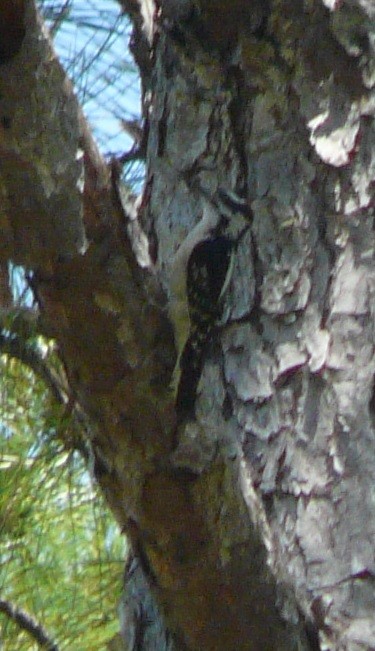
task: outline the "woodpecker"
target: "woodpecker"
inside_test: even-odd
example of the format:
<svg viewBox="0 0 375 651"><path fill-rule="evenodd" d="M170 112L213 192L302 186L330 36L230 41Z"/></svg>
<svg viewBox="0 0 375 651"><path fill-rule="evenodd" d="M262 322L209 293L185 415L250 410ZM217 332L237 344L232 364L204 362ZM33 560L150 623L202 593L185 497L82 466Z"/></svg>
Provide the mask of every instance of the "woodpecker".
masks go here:
<svg viewBox="0 0 375 651"><path fill-rule="evenodd" d="M202 218L185 239L177 251L172 264L171 275L170 315L175 331L175 338L178 355L174 376L174 387L178 420L183 421L193 415L197 389L202 369L206 349L213 340L222 316L225 295L231 281L237 244L241 236L249 227L250 210L247 202L234 194L220 189L213 199L207 197L206 193L202 192L203 213Z"/></svg>

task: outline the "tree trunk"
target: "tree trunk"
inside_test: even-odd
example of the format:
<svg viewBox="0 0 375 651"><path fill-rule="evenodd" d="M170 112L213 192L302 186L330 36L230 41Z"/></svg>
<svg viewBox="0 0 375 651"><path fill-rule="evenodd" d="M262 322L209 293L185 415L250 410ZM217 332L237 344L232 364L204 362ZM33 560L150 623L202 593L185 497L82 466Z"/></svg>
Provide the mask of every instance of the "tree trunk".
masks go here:
<svg viewBox="0 0 375 651"><path fill-rule="evenodd" d="M45 328L57 340L73 399L90 421L96 476L119 523L132 542L136 566L129 568L123 620L128 648L202 651L319 649L323 649L354 650L375 648L374 533L375 446L373 408L374 340L374 245L373 234L375 162L374 109L374 9L371 1L324 2L166 1L157 12L152 2L122 1L135 23L133 49L142 74L147 143L147 179L138 218L149 239L151 257L143 268L137 262L129 232L136 232L131 202L121 205L115 165L109 170L100 158L69 87L40 29L31 0L18 3L3 3L0 19L20 21L0 65L1 115L2 260L11 259L30 268ZM169 388L175 359L168 307L176 257L210 199L215 203L219 190L240 194L248 205L246 228L236 243L233 276L224 298L222 318L204 355L193 413L181 422ZM161 612L170 632L162 630ZM84 171L83 195L78 181Z"/></svg>

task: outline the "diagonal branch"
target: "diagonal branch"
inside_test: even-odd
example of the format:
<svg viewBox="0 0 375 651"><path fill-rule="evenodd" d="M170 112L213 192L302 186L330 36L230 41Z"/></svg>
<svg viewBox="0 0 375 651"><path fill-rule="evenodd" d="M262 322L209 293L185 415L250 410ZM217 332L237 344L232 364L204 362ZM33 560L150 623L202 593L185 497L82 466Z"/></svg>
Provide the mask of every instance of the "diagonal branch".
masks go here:
<svg viewBox="0 0 375 651"><path fill-rule="evenodd" d="M15 622L19 627L19 628L28 633L39 646L47 651L59 651L58 645L50 637L42 625L36 621L33 617L7 600L0 599L0 612L4 613L7 617Z"/></svg>
<svg viewBox="0 0 375 651"><path fill-rule="evenodd" d="M33 271L33 289L49 331L55 336L73 396L91 420L96 476L122 529L131 537L132 545L148 569L152 586L182 644L178 648L257 649L267 636L268 648L277 639L278 649L290 649L289 634L276 608L276 585L268 571L266 551L259 530L251 525L238 485L237 466L218 452L217 440L226 439L228 426L223 414L210 439L205 471L199 474L172 460L176 444L176 417L168 386L174 361L173 334L163 306L163 297L152 264L144 268L139 267L131 245L126 210L119 200L119 188L113 185L115 175L102 160L69 84L39 23L32 0L25 0L25 36L23 45L10 64L0 66L0 86L7 98L7 130L0 144L0 187L5 204L3 257L14 258ZM205 431L191 431L191 440L204 441ZM223 508L222 494L231 510ZM145 9L154 3L141 2ZM241 535L232 535L232 528ZM250 636L255 642L249 647Z"/></svg>
<svg viewBox="0 0 375 651"><path fill-rule="evenodd" d="M0 188L4 199L0 221L2 236L0 258L14 260L31 271L30 283L38 302L43 325L51 336L56 338L72 396L92 419L96 433L94 443L102 458L111 455L118 445L122 447L118 470L112 471L105 489L108 497L126 491L126 502L116 514L122 527L126 525L130 513L138 512L142 488L141 479L173 445L174 412L169 390L170 377L174 364L173 334L164 309L165 300L152 267L142 268L138 265L129 234L126 211L120 201L112 171L101 157L72 89L44 31L32 0L24 0L25 35L19 53L8 63L0 66L0 91L7 99L7 126L0 140ZM18 344L2 341L19 354L24 354L33 366L40 364L28 351L19 351Z"/></svg>

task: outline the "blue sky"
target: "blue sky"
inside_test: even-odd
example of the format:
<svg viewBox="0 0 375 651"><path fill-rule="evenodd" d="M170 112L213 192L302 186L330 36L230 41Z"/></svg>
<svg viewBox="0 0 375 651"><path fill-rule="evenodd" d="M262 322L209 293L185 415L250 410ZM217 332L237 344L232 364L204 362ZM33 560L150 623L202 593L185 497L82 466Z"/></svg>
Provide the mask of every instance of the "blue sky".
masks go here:
<svg viewBox="0 0 375 651"><path fill-rule="evenodd" d="M70 77L74 80L78 96L92 127L94 134L103 153L108 154L120 154L131 148L132 141L121 128L120 118L131 119L139 117L140 105L139 78L128 48L130 26L127 18L121 15L119 4L114 0L52 0L44 0L43 5L49 24L53 25L57 18L56 5L59 11L65 6L69 6L69 12L65 11L64 17L56 33L54 43L58 54ZM55 12L51 11L54 4Z"/></svg>
<svg viewBox="0 0 375 651"><path fill-rule="evenodd" d="M80 102L84 109L102 153L107 156L120 155L130 149L134 141L121 129L120 118L131 119L139 117L140 109L139 77L128 48L128 44L131 28L127 19L119 13L119 4L114 0L37 0L44 10L48 26L53 26L61 7L69 6L69 15L66 15L55 35L54 41L55 47L61 61L75 85ZM15 300L25 305L30 305L32 298L21 267L12 267L12 284ZM124 177L136 190L140 191L144 174L144 166L136 161L124 170Z"/></svg>

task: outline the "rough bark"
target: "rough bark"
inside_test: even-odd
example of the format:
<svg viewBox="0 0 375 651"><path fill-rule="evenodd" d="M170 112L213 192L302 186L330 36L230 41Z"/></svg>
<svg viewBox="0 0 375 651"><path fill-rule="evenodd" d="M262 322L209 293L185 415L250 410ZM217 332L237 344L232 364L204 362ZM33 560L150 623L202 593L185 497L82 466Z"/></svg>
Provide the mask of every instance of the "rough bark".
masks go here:
<svg viewBox="0 0 375 651"><path fill-rule="evenodd" d="M373 232L374 188L374 8L372 3L330 3L331 14L322 4L281 1L267 4L213 2L201 3L201 13L192 13L186 23L170 21L160 37L155 56L155 103L149 131L159 145L150 151L149 171L153 181L152 210L161 263L168 286L169 227L179 243L181 222L186 233L197 216L186 182L199 173L200 182L214 192L218 185L245 190L253 212L251 249L238 262L238 287L243 276L248 279L248 287L228 305L228 325L221 337L221 354L206 362L196 418L212 445L241 442L240 478L246 468L264 509L279 575L292 584L302 608L311 614L320 631L324 649L365 649L375 645L373 572L374 544L373 475L374 471L373 388L374 358L373 300L374 285ZM220 432L221 408L229 399L232 415ZM210 463L205 440L205 470ZM167 214L163 197L169 197Z"/></svg>
<svg viewBox="0 0 375 651"><path fill-rule="evenodd" d="M170 627L170 637L157 626L152 640L145 635L136 641L141 648L253 650L318 648L314 629L319 629L322 648L352 651L374 647L374 418L373 414L374 326L373 196L375 171L374 100L374 9L371 2L223 2L165 2L158 12L151 2L123 2L135 21L134 46L144 79L144 109L147 120L147 181L140 213L151 244L152 262L141 269L132 250L127 227L132 215L120 205L115 169L107 169L96 150L70 88L41 31L31 0L17 5L22 24L0 65L2 232L1 259L13 259L31 269L45 327L56 338L74 398L90 419L96 476L122 528L130 536L143 573L138 592L146 610L152 611L150 588ZM244 193L252 212L249 234L238 248L234 275L218 339L208 352L197 397L195 421L178 430L169 385L174 361L171 330L165 307L173 255L202 212L199 186L213 195L219 186ZM128 581L128 623L135 607ZM5 3L1 18L8 19L10 3Z"/></svg>

